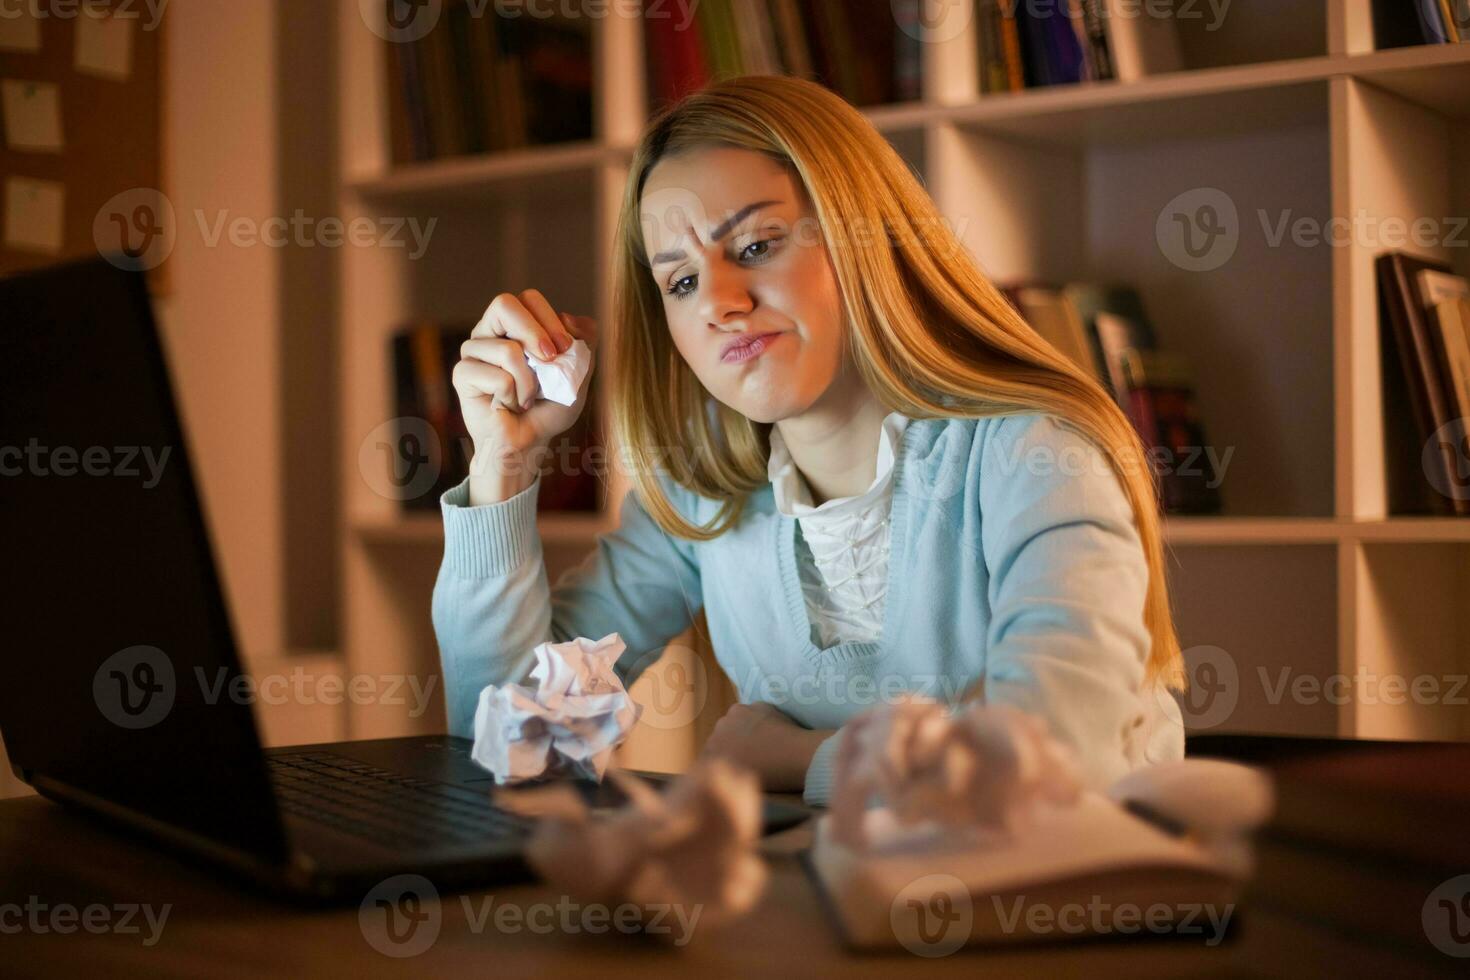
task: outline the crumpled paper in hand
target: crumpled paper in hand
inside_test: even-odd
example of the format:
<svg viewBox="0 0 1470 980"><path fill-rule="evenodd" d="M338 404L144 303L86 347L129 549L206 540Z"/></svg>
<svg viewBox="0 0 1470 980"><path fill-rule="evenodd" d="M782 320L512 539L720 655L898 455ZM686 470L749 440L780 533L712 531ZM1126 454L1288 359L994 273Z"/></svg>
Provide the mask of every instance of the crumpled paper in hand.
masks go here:
<svg viewBox="0 0 1470 980"><path fill-rule="evenodd" d="M534 778L554 772L567 772L601 781L617 745L627 738L641 711L612 667L626 647L616 631L596 641L580 637L563 643L542 642L534 650L536 665L531 672L536 688L520 684L488 685L481 693L474 720L474 741L470 757L494 774L498 785Z"/></svg>
<svg viewBox="0 0 1470 980"><path fill-rule="evenodd" d="M757 849L762 827L762 801L758 778L750 771L719 757L703 757L662 792L616 768L609 775L629 796L630 804L609 812L592 813L578 793L565 784L508 791L496 796L498 805L538 820L526 851L528 861L546 881L585 902L630 903L644 910L675 907L709 927L743 916L756 904L767 884L768 870Z"/></svg>
<svg viewBox="0 0 1470 980"><path fill-rule="evenodd" d="M549 362L538 360L527 353L526 360L539 382L538 400L550 400L568 407L574 404L583 381L591 367L591 352L589 347L582 339L574 338L570 348Z"/></svg>
<svg viewBox="0 0 1470 980"><path fill-rule="evenodd" d="M1074 804L1083 789L1071 752L1048 734L1044 720L1009 706L973 702L952 716L942 704L926 698L912 697L890 704L880 705L847 723L838 749L831 802L833 838L858 850L875 843L870 838L869 802L876 796L896 827L933 824L950 831L998 839L1010 838L1034 823L1040 806Z"/></svg>

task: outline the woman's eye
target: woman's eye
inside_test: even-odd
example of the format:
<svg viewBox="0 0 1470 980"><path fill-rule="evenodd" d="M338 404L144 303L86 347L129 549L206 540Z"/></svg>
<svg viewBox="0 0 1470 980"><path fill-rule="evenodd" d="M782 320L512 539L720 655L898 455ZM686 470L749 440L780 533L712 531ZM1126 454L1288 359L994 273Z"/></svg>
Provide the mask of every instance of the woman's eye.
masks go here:
<svg viewBox="0 0 1470 980"><path fill-rule="evenodd" d="M691 295L694 289L692 285L681 291L680 284L698 278L693 275L689 275L674 281L666 292L677 299L681 299Z"/></svg>
<svg viewBox="0 0 1470 980"><path fill-rule="evenodd" d="M768 257L774 244L778 241L775 237L771 239L759 240L749 243L742 251L742 257L747 256L760 260ZM762 250L754 253L750 250L760 248Z"/></svg>

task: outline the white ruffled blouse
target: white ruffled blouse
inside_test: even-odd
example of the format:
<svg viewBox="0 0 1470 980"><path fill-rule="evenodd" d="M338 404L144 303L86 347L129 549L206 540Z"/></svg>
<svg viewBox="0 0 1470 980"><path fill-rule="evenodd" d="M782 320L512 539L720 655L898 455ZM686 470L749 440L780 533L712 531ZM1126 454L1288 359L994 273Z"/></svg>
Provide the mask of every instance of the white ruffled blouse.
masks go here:
<svg viewBox="0 0 1470 980"><path fill-rule="evenodd" d="M894 411L884 418L880 432L875 478L867 490L859 495L828 500L814 507L809 489L776 428L771 428L768 470L777 509L798 522L797 557L804 596L813 632L812 642L821 648L852 641L876 642L880 639L888 577L892 472L898 447L909 418Z"/></svg>

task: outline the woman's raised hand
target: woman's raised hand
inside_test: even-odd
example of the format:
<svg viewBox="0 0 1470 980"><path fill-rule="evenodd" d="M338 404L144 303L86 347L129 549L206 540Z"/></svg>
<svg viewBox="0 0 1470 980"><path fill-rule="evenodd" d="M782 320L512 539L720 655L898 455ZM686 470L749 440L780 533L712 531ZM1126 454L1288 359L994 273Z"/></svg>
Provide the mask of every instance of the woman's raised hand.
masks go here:
<svg viewBox="0 0 1470 980"><path fill-rule="evenodd" d="M481 495L503 500L502 492L516 493L534 481L535 471L526 472L526 463L533 451L549 446L553 438L570 428L583 412L593 372L589 368L573 405L565 406L549 400L537 400L539 384L525 356L546 362L569 350L574 339L582 339L595 354L598 323L589 317L556 312L539 289L527 289L517 294L503 293L496 296L464 345L452 378L475 451L471 482L471 504L492 501L474 499Z"/></svg>

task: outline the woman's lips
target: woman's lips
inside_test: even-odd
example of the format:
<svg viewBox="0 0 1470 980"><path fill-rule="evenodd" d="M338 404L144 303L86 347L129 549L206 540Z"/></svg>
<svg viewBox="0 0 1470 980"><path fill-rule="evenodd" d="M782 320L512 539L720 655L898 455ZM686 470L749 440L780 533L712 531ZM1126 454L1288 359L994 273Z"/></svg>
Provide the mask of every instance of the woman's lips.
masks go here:
<svg viewBox="0 0 1470 980"><path fill-rule="evenodd" d="M759 356L784 334L778 333L768 333L756 336L728 348L721 356L722 361L728 363L739 363L751 360Z"/></svg>

